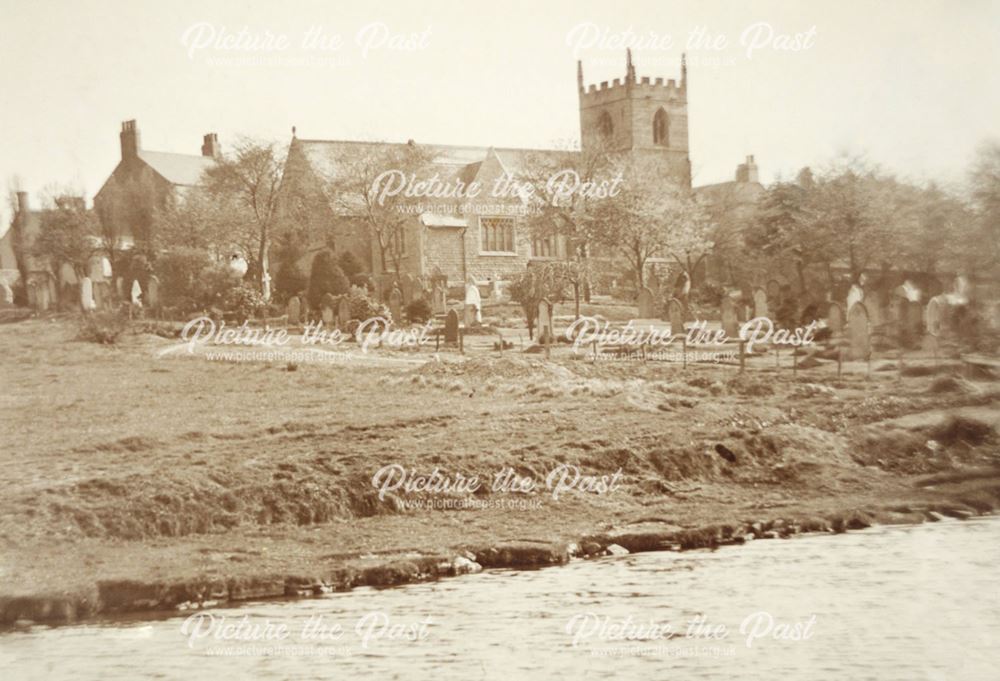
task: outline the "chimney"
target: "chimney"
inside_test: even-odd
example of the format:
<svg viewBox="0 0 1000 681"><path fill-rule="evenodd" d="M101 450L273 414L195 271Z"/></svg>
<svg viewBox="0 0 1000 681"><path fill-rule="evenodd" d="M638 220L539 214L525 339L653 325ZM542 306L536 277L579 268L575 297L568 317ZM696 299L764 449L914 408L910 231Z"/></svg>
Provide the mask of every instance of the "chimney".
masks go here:
<svg viewBox="0 0 1000 681"><path fill-rule="evenodd" d="M122 122L122 128L120 133L121 155L123 160L137 157L138 153L141 149L140 134L135 119Z"/></svg>
<svg viewBox="0 0 1000 681"><path fill-rule="evenodd" d="M27 214L29 210L28 192L24 191L16 191L17 207L17 214Z"/></svg>
<svg viewBox="0 0 1000 681"><path fill-rule="evenodd" d="M753 154L746 157L746 162L738 165L735 178L737 182L746 183L755 183L759 182L759 176L758 169L755 163Z"/></svg>
<svg viewBox="0 0 1000 681"><path fill-rule="evenodd" d="M217 158L221 155L221 149L219 143L217 133L209 133L203 136L203 143L201 149L202 156Z"/></svg>

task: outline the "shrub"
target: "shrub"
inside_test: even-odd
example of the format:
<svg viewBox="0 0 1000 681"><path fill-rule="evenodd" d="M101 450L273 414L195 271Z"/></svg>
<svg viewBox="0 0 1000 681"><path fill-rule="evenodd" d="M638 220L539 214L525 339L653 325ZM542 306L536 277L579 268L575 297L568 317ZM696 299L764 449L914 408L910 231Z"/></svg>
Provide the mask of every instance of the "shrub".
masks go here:
<svg viewBox="0 0 1000 681"><path fill-rule="evenodd" d="M423 298L413 299L406 307L406 313L408 320L414 323L423 323L432 317L432 311L429 303Z"/></svg>
<svg viewBox="0 0 1000 681"><path fill-rule="evenodd" d="M356 276L362 272L363 266L356 256L350 250L345 250L340 255L338 259L338 264L345 275L352 281Z"/></svg>
<svg viewBox="0 0 1000 681"><path fill-rule="evenodd" d="M323 250L316 255L313 261L308 284L307 298L311 307L317 309L321 306L323 294L340 295L348 292L350 284L342 269L334 263L333 254L328 250Z"/></svg>
<svg viewBox="0 0 1000 681"><path fill-rule="evenodd" d="M282 301L286 301L304 291L308 285L309 279L296 262L287 259L280 264L274 280L274 291L277 297Z"/></svg>
<svg viewBox="0 0 1000 681"><path fill-rule="evenodd" d="M174 308L183 314L215 307L223 306L224 298L229 290L239 285L231 270L223 264L214 261L206 251L189 248L171 250L158 257L155 270L160 281L160 288L164 306Z"/></svg>
<svg viewBox="0 0 1000 681"><path fill-rule="evenodd" d="M241 323L253 317L267 306L260 292L253 288L241 285L228 290L223 301L223 308L236 316L237 321Z"/></svg>
<svg viewBox="0 0 1000 681"><path fill-rule="evenodd" d="M365 291L357 287L352 287L348 293L344 296L349 303L352 320L364 321L376 317L382 317L387 319L391 319L391 314L386 306L373 298Z"/></svg>
<svg viewBox="0 0 1000 681"><path fill-rule="evenodd" d="M130 323L127 315L119 311L97 311L83 314L80 320L78 337L82 340L103 344L115 344L128 329Z"/></svg>

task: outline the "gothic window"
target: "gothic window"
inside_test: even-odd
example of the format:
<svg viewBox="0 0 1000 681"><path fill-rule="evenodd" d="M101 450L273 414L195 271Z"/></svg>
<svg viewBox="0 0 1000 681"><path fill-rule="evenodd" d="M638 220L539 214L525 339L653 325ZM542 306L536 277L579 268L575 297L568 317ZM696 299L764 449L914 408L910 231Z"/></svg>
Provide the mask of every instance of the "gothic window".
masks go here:
<svg viewBox="0 0 1000 681"><path fill-rule="evenodd" d="M654 116L653 123L653 144L661 146L669 146L668 127L668 117L666 111L661 107Z"/></svg>
<svg viewBox="0 0 1000 681"><path fill-rule="evenodd" d="M602 112L598 120L598 128L601 136L605 139L610 139L613 132L613 125L610 114L606 112Z"/></svg>
<svg viewBox="0 0 1000 681"><path fill-rule="evenodd" d="M515 219L508 217L501 217L487 218L480 218L481 234L481 241L480 250L484 252L505 253L515 253L514 237Z"/></svg>
<svg viewBox="0 0 1000 681"><path fill-rule="evenodd" d="M550 236L543 238L537 238L532 241L532 256L538 258L552 258L557 256L556 242L554 236Z"/></svg>

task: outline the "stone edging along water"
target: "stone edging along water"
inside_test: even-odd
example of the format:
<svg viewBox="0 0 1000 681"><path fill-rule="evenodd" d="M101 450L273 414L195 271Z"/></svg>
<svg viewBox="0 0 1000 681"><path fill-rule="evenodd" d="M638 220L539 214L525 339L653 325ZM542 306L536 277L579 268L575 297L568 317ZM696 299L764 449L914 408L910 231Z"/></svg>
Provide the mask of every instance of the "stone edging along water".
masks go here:
<svg viewBox="0 0 1000 681"><path fill-rule="evenodd" d="M863 529L875 524L909 524L953 518L964 519L993 513L1000 505L1000 485L989 489L990 494L950 503L900 505L877 511L852 510L846 513L796 520L745 521L734 525L714 525L678 531L636 531L588 535L572 543L524 541L503 542L485 547L461 549L454 555L445 554L397 557L367 566L336 566L318 575L277 575L145 582L130 580L99 580L90 594L0 597L0 624L9 627L33 623L66 624L97 615L128 613L196 610L272 598L311 597L365 586L382 588L457 576L491 568L530 569L564 564L574 557L584 558L652 551L680 551L738 545L753 540L783 538L806 533L838 533Z"/></svg>

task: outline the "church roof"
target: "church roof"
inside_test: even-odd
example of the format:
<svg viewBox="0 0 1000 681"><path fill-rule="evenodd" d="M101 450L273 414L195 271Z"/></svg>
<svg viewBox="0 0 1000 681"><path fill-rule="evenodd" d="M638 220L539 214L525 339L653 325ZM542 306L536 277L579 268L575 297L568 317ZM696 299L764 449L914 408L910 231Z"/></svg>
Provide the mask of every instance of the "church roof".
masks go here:
<svg viewBox="0 0 1000 681"><path fill-rule="evenodd" d="M215 161L212 157L188 154L140 150L137 156L171 184L185 186L193 186L198 184L204 170L214 165Z"/></svg>

